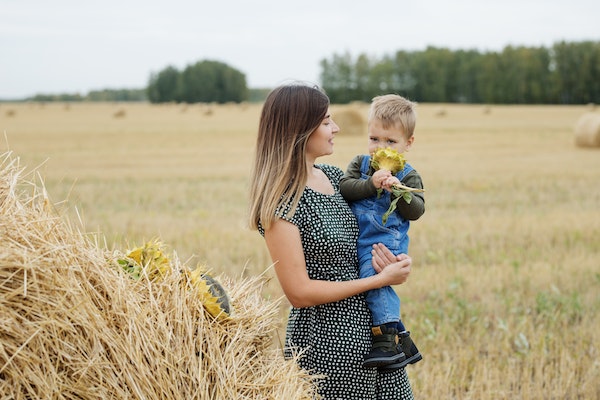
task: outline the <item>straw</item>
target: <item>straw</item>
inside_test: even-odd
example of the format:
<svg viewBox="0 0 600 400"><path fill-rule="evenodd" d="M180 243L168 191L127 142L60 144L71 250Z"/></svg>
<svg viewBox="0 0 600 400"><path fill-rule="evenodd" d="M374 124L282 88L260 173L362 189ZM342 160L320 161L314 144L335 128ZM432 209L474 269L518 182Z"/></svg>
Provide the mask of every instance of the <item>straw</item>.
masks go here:
<svg viewBox="0 0 600 400"><path fill-rule="evenodd" d="M216 277L227 290L235 313L227 319L217 320L207 313L195 292L182 282L180 273L172 272L160 280L152 281L146 276L136 280L114 266L114 252L100 246L102 238L79 232L58 212L33 172L26 173L12 153L4 153L0 159L0 398L95 399L315 399L315 378L297 367L296 359L284 359L281 351L272 344L278 324L278 303L264 300L261 292L266 282L262 276L236 280L226 276ZM177 258L170 258L176 272L185 267Z"/></svg>

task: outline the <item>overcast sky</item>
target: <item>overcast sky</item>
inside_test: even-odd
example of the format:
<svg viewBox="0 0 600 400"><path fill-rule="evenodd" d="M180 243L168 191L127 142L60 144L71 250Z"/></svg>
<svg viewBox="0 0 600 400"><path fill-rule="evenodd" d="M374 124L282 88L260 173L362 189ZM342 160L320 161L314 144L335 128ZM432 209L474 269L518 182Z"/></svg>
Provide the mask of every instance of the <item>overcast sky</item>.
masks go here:
<svg viewBox="0 0 600 400"><path fill-rule="evenodd" d="M227 1L179 0L160 1L146 0L104 0L91 2L78 0L0 0L0 99L22 98L40 93L79 93L84 95L91 90L146 87L151 74L172 65L182 71L187 65L208 59L223 62L245 74L249 87L271 87L294 78L319 83L320 61L345 52L355 55L363 53L376 57L393 54L398 50L423 50L428 46L498 52L508 45L550 47L558 41L600 40L600 0L508 0L491 2L484 0L366 0L304 0L300 1L232 0Z"/></svg>

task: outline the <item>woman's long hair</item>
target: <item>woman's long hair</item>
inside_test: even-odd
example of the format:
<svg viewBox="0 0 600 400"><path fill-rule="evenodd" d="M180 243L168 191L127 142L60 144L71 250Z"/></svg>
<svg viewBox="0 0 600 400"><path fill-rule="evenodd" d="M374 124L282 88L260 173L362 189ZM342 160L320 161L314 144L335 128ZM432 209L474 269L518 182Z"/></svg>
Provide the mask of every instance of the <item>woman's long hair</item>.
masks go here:
<svg viewBox="0 0 600 400"><path fill-rule="evenodd" d="M257 229L259 221L263 228L268 229L277 217L278 207L289 202L291 206L288 216L293 216L306 183L308 174L305 155L307 139L319 127L326 115L329 105L329 98L316 87L300 84L290 84L277 87L266 98L261 114L255 152L255 159L250 184L250 198L249 225L251 229Z"/></svg>

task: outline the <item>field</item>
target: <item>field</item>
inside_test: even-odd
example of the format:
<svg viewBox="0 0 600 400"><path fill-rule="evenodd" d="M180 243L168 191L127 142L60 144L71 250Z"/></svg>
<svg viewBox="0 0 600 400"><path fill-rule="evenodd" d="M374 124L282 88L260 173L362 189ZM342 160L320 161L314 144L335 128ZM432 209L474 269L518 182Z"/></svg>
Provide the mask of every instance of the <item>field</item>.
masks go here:
<svg viewBox="0 0 600 400"><path fill-rule="evenodd" d="M403 306L403 318L425 360L407 368L417 399L591 399L600 397L600 316L600 150L574 147L573 126L589 106L504 106L420 104L414 148L406 157L422 176L426 188L427 212L411 226L410 252L415 264L408 283L397 287ZM80 229L104 237L108 248L126 249L158 237L187 265L206 264L216 273L237 277L260 274L275 276L261 235L246 228L247 189L260 105L46 104L0 104L0 128L4 134L0 154L11 150L44 186L61 214ZM355 104L348 106L332 106L333 116L342 129L335 140L335 154L321 160L344 168L353 155L366 150L365 134L357 135L351 125L366 114L367 105ZM281 303L283 327L287 305L273 277L263 295Z"/></svg>

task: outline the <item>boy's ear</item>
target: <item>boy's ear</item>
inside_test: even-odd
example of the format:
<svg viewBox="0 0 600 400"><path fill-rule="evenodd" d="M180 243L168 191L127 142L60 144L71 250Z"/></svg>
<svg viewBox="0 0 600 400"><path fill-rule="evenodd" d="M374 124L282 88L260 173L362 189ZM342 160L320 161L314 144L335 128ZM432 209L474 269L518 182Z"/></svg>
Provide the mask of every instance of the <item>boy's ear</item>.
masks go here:
<svg viewBox="0 0 600 400"><path fill-rule="evenodd" d="M414 135L410 137L407 141L407 145L406 147L408 151L411 148L415 138L415 136Z"/></svg>

